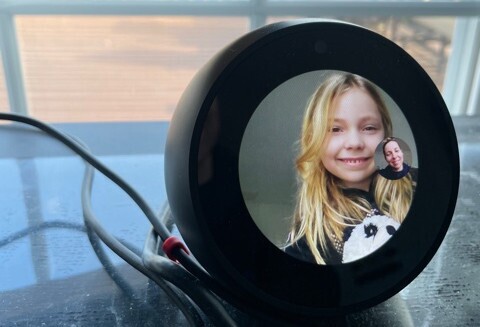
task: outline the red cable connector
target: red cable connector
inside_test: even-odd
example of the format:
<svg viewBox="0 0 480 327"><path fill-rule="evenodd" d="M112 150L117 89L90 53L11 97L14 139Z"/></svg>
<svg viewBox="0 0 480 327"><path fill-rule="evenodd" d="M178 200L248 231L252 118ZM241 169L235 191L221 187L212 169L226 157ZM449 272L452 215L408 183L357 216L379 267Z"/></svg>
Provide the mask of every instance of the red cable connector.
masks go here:
<svg viewBox="0 0 480 327"><path fill-rule="evenodd" d="M169 236L164 242L162 246L162 249L166 256L173 261L178 262L177 258L173 255L173 251L178 248L180 248L186 252L188 254L190 254L187 248L184 243L180 241L177 237L173 236Z"/></svg>

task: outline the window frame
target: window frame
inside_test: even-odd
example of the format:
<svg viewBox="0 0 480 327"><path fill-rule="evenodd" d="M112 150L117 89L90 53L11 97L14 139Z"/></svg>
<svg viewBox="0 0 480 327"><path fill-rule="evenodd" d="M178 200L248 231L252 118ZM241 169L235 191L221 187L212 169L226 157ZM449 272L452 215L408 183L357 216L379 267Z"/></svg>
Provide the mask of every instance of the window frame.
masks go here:
<svg viewBox="0 0 480 327"><path fill-rule="evenodd" d="M17 15L144 15L175 16L183 15L202 16L245 16L249 18L251 30L265 25L268 16L286 16L319 17L340 15L359 16L390 16L394 17L407 16L443 16L458 17L452 40L452 53L448 62L443 93L448 107L453 115L469 115L480 114L480 42L474 42L480 38L480 1L377 1L373 0L357 1L340 1L330 0L320 1L270 0L218 1L205 2L146 0L134 1L100 0L4 0L0 5L0 48L10 109L11 112L27 115L29 111L24 82L22 64L19 51L15 21Z"/></svg>

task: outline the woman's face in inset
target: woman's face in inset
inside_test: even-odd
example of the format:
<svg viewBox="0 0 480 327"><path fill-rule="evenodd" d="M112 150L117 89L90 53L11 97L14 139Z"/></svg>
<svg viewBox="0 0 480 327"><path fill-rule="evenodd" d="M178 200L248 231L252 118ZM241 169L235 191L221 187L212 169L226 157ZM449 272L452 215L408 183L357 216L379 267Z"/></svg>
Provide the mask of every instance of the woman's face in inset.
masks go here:
<svg viewBox="0 0 480 327"><path fill-rule="evenodd" d="M371 182L372 176L376 169L374 161L375 150L377 146L384 138L384 127L382 123L382 118L379 112L377 105L368 93L362 89L355 87L340 95L333 104L332 122L327 135L325 146L325 150L322 162L328 172L339 178L344 187L368 190Z"/></svg>
<svg viewBox="0 0 480 327"><path fill-rule="evenodd" d="M384 145L384 153L385 159L388 163L393 169L395 171L401 171L403 168L403 153L400 147L396 141L391 141Z"/></svg>

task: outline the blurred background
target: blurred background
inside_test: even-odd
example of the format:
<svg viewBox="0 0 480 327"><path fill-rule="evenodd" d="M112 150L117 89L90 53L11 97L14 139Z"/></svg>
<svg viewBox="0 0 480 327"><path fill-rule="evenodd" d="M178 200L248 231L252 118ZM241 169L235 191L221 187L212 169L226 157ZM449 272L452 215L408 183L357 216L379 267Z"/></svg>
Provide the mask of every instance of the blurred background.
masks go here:
<svg viewBox="0 0 480 327"><path fill-rule="evenodd" d="M26 113L48 122L136 121L169 120L184 89L195 73L211 56L236 38L263 25L286 19L306 17L317 17L339 19L367 27L394 41L412 55L428 73L444 96L452 115L474 115L479 113L480 73L480 1L441 0L409 1L310 1L276 0L171 1L153 0L133 1L91 0L7 1L0 2L0 45L3 64L0 68L0 111Z"/></svg>

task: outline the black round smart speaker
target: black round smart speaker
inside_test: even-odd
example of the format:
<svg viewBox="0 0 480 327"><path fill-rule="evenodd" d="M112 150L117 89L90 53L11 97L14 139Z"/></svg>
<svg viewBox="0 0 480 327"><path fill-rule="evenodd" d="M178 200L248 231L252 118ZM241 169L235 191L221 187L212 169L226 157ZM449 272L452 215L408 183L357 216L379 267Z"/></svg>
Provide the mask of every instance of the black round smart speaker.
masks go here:
<svg viewBox="0 0 480 327"><path fill-rule="evenodd" d="M280 320L301 322L327 315L345 314L375 305L397 293L414 279L430 261L443 240L453 215L459 183L459 154L454 128L444 101L431 79L415 60L396 44L370 30L344 22L307 19L275 23L249 33L224 48L199 71L183 94L170 124L165 153L165 174L168 200L175 220L187 245L203 268L232 296L225 299L249 312L275 317Z"/></svg>

